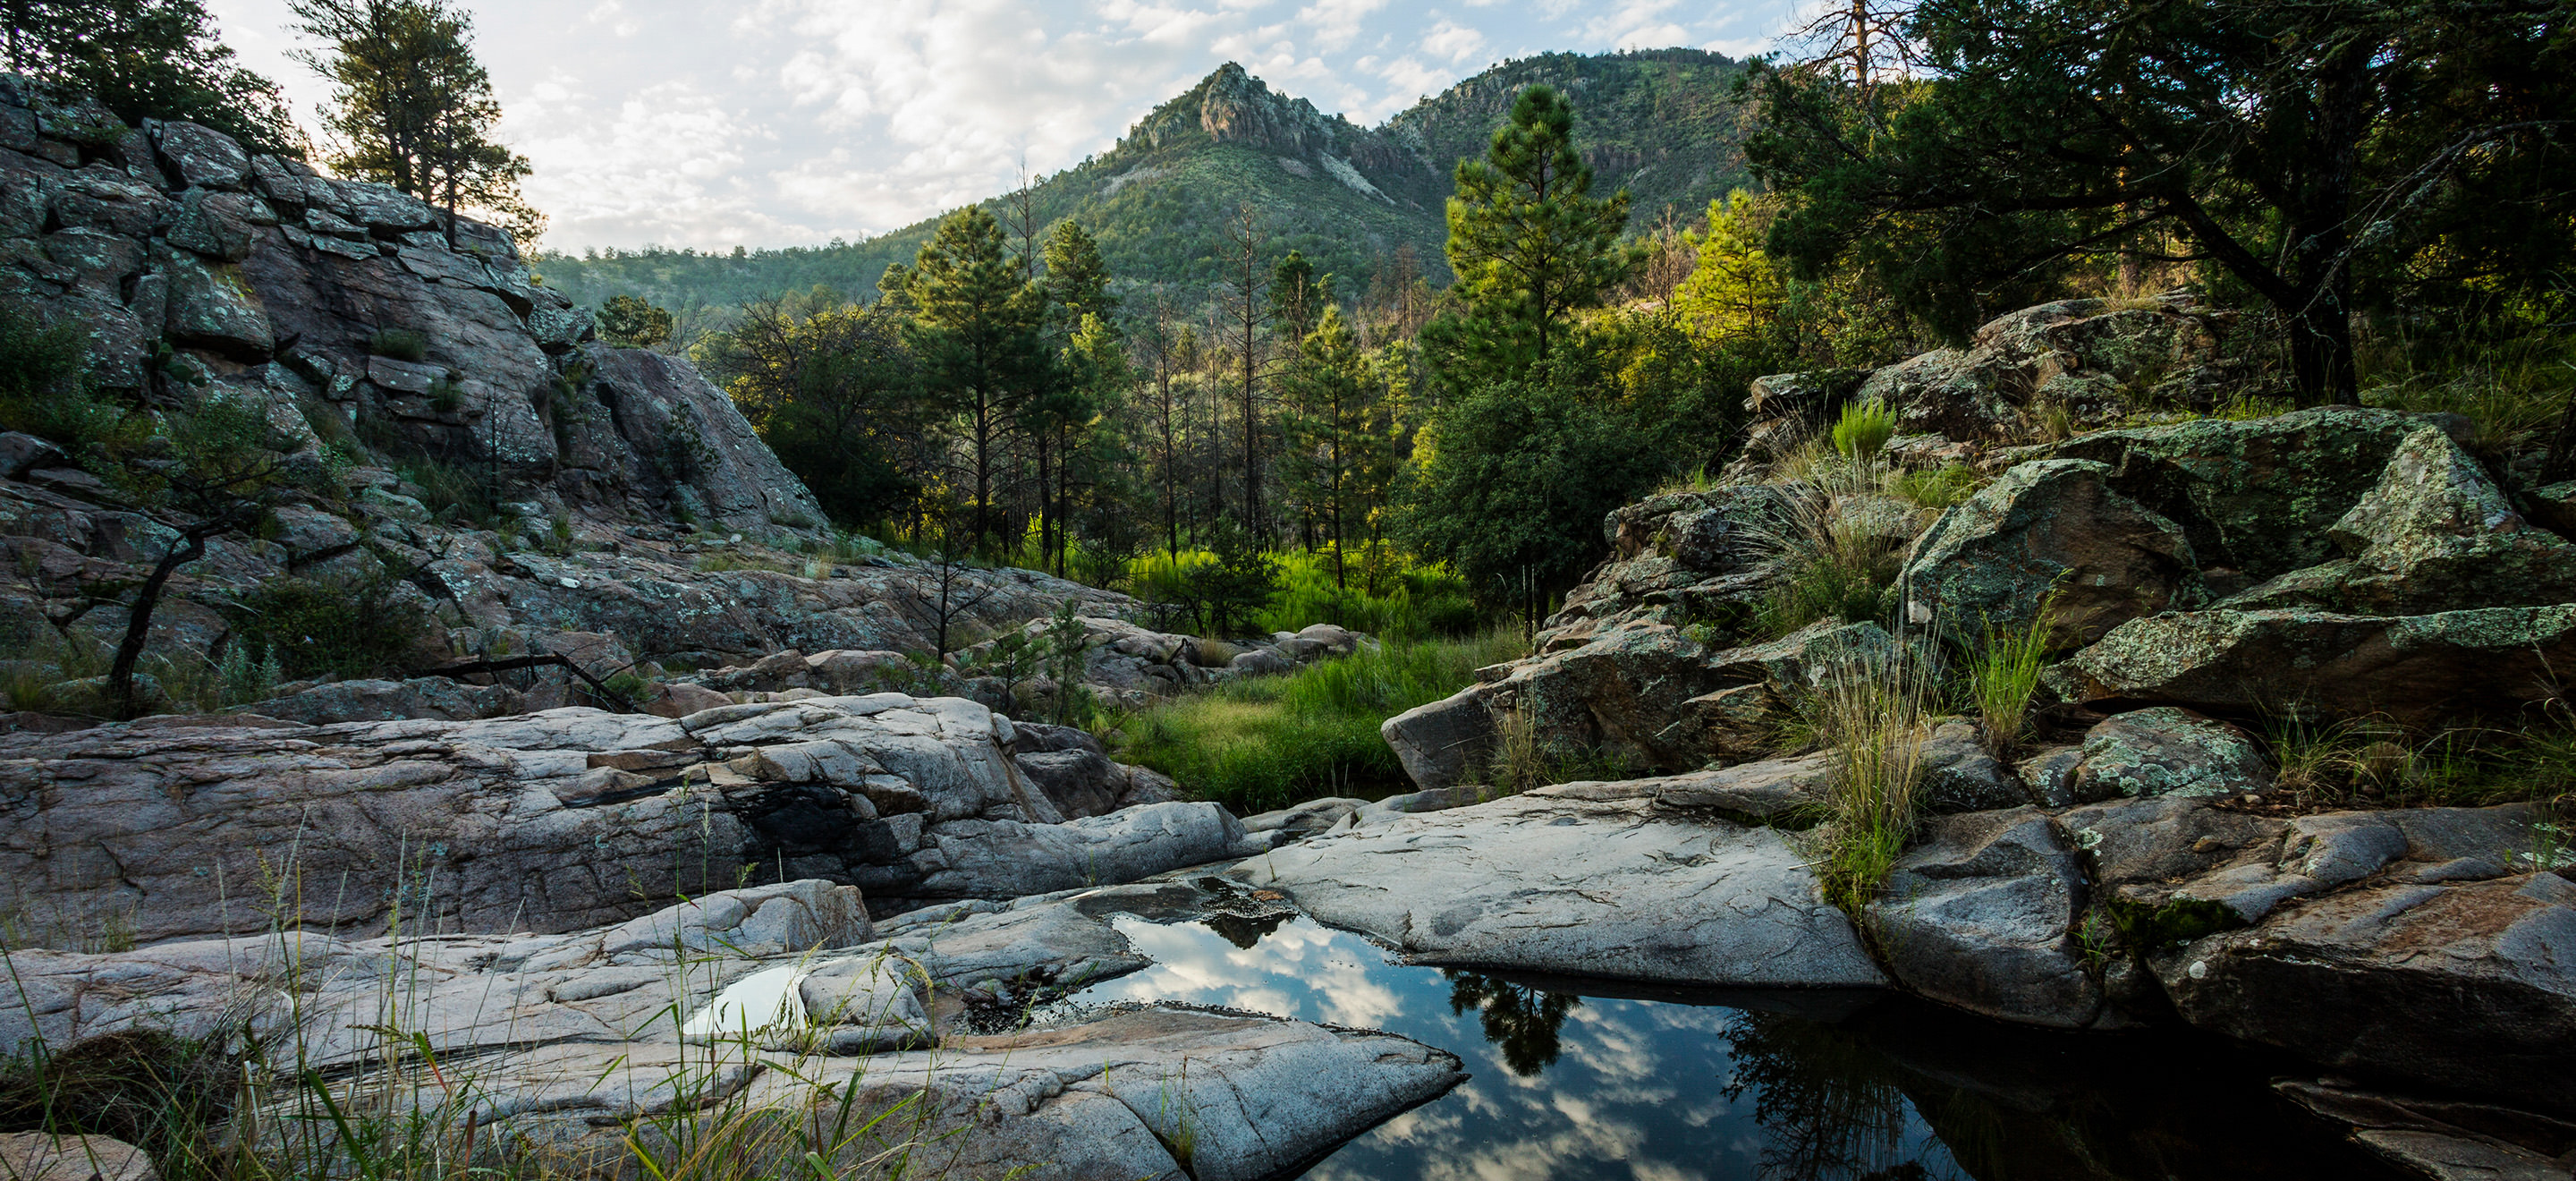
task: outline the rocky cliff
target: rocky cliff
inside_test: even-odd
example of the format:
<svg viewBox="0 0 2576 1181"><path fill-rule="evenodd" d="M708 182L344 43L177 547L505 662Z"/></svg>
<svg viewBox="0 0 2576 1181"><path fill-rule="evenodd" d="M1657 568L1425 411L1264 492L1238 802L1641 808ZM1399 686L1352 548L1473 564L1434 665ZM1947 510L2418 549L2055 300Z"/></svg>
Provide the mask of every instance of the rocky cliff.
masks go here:
<svg viewBox="0 0 2576 1181"><path fill-rule="evenodd" d="M728 399L683 359L599 344L586 314L534 278L505 235L467 218L447 227L437 210L385 186L334 180L186 122L124 127L99 107L46 102L14 78L0 80L0 300L18 315L83 331L101 396L146 417L222 399L255 408L303 451L346 473L339 486L295 494L258 530L218 537L155 617L152 652L173 660L219 661L245 617L245 597L286 577L343 586L391 578L386 622L417 612L427 623L407 664L425 667L465 657L568 652L601 678L633 665L746 663L785 650L927 650L944 611L961 632L990 632L1079 600L1090 615L1121 616L1126 599L1025 571L966 571L943 607L916 561L864 547L824 555L821 511ZM148 511L74 448L13 434L0 447L0 543L17 575L0 588L19 648L69 649L71 667L18 669L23 677L72 677L92 649L123 630L125 593L174 542L176 518ZM293 717L473 716L562 702L560 685L531 699L358 701Z"/></svg>

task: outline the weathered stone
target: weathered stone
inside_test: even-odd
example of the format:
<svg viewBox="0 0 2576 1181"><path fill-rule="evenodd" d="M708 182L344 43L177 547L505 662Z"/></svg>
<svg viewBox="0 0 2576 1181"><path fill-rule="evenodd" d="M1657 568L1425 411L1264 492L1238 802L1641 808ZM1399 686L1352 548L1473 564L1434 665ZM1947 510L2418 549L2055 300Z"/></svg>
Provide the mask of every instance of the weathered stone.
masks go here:
<svg viewBox="0 0 2576 1181"><path fill-rule="evenodd" d="M2442 1181L2562 1181L2576 1166L2576 1123L2506 1107L2360 1090L2344 1085L2284 1080L2274 1083L2274 1089L2324 1119L2351 1128L2351 1138L2404 1171Z"/></svg>
<svg viewBox="0 0 2576 1181"><path fill-rule="evenodd" d="M1882 981L1842 914L1826 903L1805 862L1772 831L1659 816L1651 799L1596 802L1532 794L1400 819L1286 846L1229 871L1247 884L1284 891L1319 921L1363 931L1402 947L1425 963L1715 985L1772 986L1858 986Z"/></svg>
<svg viewBox="0 0 2576 1181"><path fill-rule="evenodd" d="M2079 425L2101 426L2137 409L2159 404L2206 407L2230 380L2219 354L2219 329L2229 317L2187 293L2173 293L2141 306L2097 299L2064 300L2011 312L1979 327L1966 350L1937 350L1872 372L1855 397L1883 402L1897 412L1901 429L1961 441L1994 442L2027 436L2027 419L2040 404L2059 406Z"/></svg>
<svg viewBox="0 0 2576 1181"><path fill-rule="evenodd" d="M1381 724L1380 733L1414 783L1421 788L1444 788L1478 776L1490 754L1495 732L1493 718L1483 702L1489 691L1477 685L1446 698L1399 713Z"/></svg>
<svg viewBox="0 0 2576 1181"><path fill-rule="evenodd" d="M344 933L380 929L411 875L436 875L437 896L407 903L411 918L472 928L519 923L556 931L629 916L675 894L732 884L740 872L893 885L888 897L1008 896L1136 878L1219 857L1242 833L1216 804L1165 803L1063 826L1052 803L1018 777L1004 752L1008 723L969 701L883 695L709 709L679 721L577 708L467 722L409 720L305 728L257 717L184 727L145 722L61 734L0 736L0 879L17 887L11 904L82 922L115 915L145 941L268 927L270 906ZM624 751L692 752L697 764L646 770L641 787L591 783L592 756ZM277 903L246 885L282 874L334 885ZM876 799L915 799L911 817L877 818Z"/></svg>
<svg viewBox="0 0 2576 1181"><path fill-rule="evenodd" d="M2121 713L2098 724L2088 733L2082 747L2082 760L2070 776L2073 793L2079 799L2105 799L2115 794L2131 796L2227 796L2263 791L2269 784L2272 772L2255 743L2238 728L2170 706Z"/></svg>
<svg viewBox="0 0 2576 1181"><path fill-rule="evenodd" d="M2092 460L2106 465L2110 489L2181 526L2206 579L2222 584L2220 570L2254 583L2324 561L2336 553L2330 531L2379 482L2389 459L2409 436L2428 425L2452 433L2466 428L2457 417L2346 407L2324 407L2253 420L2202 419L2166 426L2099 431L2012 455Z"/></svg>
<svg viewBox="0 0 2576 1181"><path fill-rule="evenodd" d="M266 310L259 296L239 272L229 267L211 266L187 253L163 250L156 259L169 279L168 333L179 341L209 347L243 359L266 360L276 339Z"/></svg>
<svg viewBox="0 0 2576 1181"><path fill-rule="evenodd" d="M238 190L246 187L253 169L249 155L231 138L204 126L182 121L159 122L152 138L170 171L186 186Z"/></svg>
<svg viewBox="0 0 2576 1181"><path fill-rule="evenodd" d="M313 725L407 719L425 719L459 721L498 717L519 711L521 695L503 686L470 685L440 676L398 680L360 679L318 685L290 695L242 707L246 712Z"/></svg>
<svg viewBox="0 0 2576 1181"><path fill-rule="evenodd" d="M1665 777L1592 784L1567 784L1538 790L1532 794L1594 799L1650 798L1669 808L1710 813L1738 823L1800 829L1822 819L1830 802L1829 787L1834 761L1830 752L1793 758L1756 762Z"/></svg>
<svg viewBox="0 0 2576 1181"><path fill-rule="evenodd" d="M638 457L671 457L688 460L675 469L688 477L680 481L701 493L716 520L732 527L766 529L781 523L809 525L824 520L821 508L801 483L779 463L731 400L684 361L637 349L603 349L594 351L595 380L614 395L616 429ZM640 467L631 474L638 484L646 483L649 474Z"/></svg>
<svg viewBox="0 0 2576 1181"><path fill-rule="evenodd" d="M2091 643L2118 623L2178 606L2192 586L2193 553L2179 526L2109 489L2104 465L2080 460L2043 460L2019 465L1942 516L1923 536L1900 579L1914 603L1929 606L1933 625L1967 641L1991 631L2014 632L2033 626L2046 603L2052 648L2067 649Z"/></svg>
<svg viewBox="0 0 2576 1181"><path fill-rule="evenodd" d="M1921 778L1914 793L1917 806L1930 813L1970 812L2021 806L2033 799L2015 773L1987 751L1976 724L1961 718L1939 722L1921 744L1919 752Z"/></svg>
<svg viewBox="0 0 2576 1181"><path fill-rule="evenodd" d="M159 1174L149 1155L141 1149L104 1135L63 1135L31 1131L0 1133L0 1175L15 1181L159 1181Z"/></svg>
<svg viewBox="0 0 2576 1181"><path fill-rule="evenodd" d="M2157 974L2187 1021L2237 1037L2287 1048L2334 1069L2391 1076L2531 1104L2563 1114L2576 1111L2576 1096L2562 1085L2565 1063L2576 1058L2576 885L2555 874L2541 873L2456 885L2398 884L2343 892L2274 913L2257 927L2215 934L2152 958Z"/></svg>
<svg viewBox="0 0 2576 1181"><path fill-rule="evenodd" d="M2217 610L2168 614L2126 622L2072 659L2092 698L2161 701L2207 710L2241 712L2301 709L2328 717L2383 713L2399 723L2419 723L2486 710L2506 711L2559 694L2557 670L2576 666L2576 604L2537 607L2490 608L2401 617L2347 616L2300 610Z"/></svg>
<svg viewBox="0 0 2576 1181"><path fill-rule="evenodd" d="M2088 903L2088 888L2078 853L2064 842L2047 815L2033 807L1938 818L1926 823L1919 845L1907 852L1890 873L1882 899L1868 905L1867 914L1887 969L1901 984L1931 999L2004 1020L2068 1028L2086 1028L2106 1019L2104 995L2085 962L2078 928Z"/></svg>
<svg viewBox="0 0 2576 1181"><path fill-rule="evenodd" d="M2427 426L2410 433L2389 461L2379 483L2331 528L2330 536L2349 558L2290 572L2233 598L2224 605L2243 608L2304 607L2366 615L2413 615L2497 606L2534 606L2576 601L2576 545L2524 521L2474 460L2440 430Z"/></svg>

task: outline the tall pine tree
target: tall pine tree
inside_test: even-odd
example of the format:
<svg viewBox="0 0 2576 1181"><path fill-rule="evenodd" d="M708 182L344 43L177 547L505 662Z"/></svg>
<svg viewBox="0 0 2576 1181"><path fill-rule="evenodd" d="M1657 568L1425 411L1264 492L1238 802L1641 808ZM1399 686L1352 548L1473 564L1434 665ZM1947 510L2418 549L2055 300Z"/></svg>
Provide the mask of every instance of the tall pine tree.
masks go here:
<svg viewBox="0 0 2576 1181"><path fill-rule="evenodd" d="M521 197L517 181L530 170L526 159L490 138L490 128L502 115L487 73L471 51L471 17L439 0L290 0L301 32L327 44L322 51L303 51L299 56L334 85L332 104L322 113L325 129L338 141L328 163L341 175L390 185L445 210L449 243L454 245L456 212L464 207L493 215L523 244L542 233L545 218Z"/></svg>
<svg viewBox="0 0 2576 1181"><path fill-rule="evenodd" d="M959 420L968 448L972 494L971 530L975 546L990 546L996 534L994 503L996 479L1006 463L1005 437L1030 395L1046 387L1053 361L1044 343L1045 291L1027 278L1023 261L1009 252L1001 224L982 207L970 207L945 217L905 278L904 294L918 309L912 340L923 367L925 389Z"/></svg>
<svg viewBox="0 0 2576 1181"><path fill-rule="evenodd" d="M1573 108L1549 86L1525 89L1514 102L1508 124L1495 134L1485 159L1460 161L1455 174L1456 191L1447 203L1447 254L1458 279L1453 289L1464 311L1446 327L1447 348L1480 378L1501 379L1552 361L1565 342L1565 320L1572 311L1591 305L1638 264L1639 252L1617 245L1628 218L1629 198L1624 189L1607 198L1592 198L1593 172L1573 146Z"/></svg>

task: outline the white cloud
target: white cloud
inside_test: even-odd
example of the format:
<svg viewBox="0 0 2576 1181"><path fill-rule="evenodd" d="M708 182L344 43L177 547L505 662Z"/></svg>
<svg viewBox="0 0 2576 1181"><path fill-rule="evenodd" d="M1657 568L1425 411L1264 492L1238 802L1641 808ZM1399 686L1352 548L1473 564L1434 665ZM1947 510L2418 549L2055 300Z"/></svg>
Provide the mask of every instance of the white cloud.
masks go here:
<svg viewBox="0 0 2576 1181"><path fill-rule="evenodd" d="M1461 0L1437 5L1345 0L769 0L719 7L677 0L459 0L476 18L477 44L508 115L498 133L533 162L528 194L554 217L546 245L567 249L652 242L710 248L804 244L887 231L1011 187L1023 156L1032 172L1053 172L1107 148L1137 118L1231 58L1276 87L1366 124L1508 56L1690 43L1741 53L1786 29L1795 0L1727 0L1694 7L1667 0ZM307 122L328 88L286 54L297 46L285 0L209 0L227 40L250 66L277 78Z"/></svg>

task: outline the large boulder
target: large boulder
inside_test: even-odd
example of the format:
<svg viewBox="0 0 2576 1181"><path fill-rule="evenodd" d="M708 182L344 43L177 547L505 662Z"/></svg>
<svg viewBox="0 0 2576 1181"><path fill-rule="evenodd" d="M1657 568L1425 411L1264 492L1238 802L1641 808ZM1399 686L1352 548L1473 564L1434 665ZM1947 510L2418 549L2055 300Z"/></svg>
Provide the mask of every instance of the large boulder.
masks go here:
<svg viewBox="0 0 2576 1181"><path fill-rule="evenodd" d="M2338 1070L2455 1088L2559 1113L2576 1113L2576 1095L2564 1085L2566 1063L2576 1059L2576 884L2554 873L2534 873L2470 883L2403 883L2346 891L2280 910L2256 927L2214 934L2151 959L2180 1014L2192 1023L2237 1037L2283 1047Z"/></svg>
<svg viewBox="0 0 2576 1181"><path fill-rule="evenodd" d="M2052 648L2067 649L2091 643L2118 623L2185 605L2195 588L2195 558L2180 526L2114 491L2107 485L2108 467L2091 461L2060 459L2023 463L1946 513L1920 538L1900 580L1913 603L1927 606L1934 624L1968 641L1990 630L2015 631L2032 626L2046 603Z"/></svg>
<svg viewBox="0 0 2576 1181"><path fill-rule="evenodd" d="M2268 787L2273 774L2260 749L2242 729L2177 708L2157 707L2118 714L2096 725L2084 738L2080 761L2070 773L2070 786L2077 799L2096 800L2120 796L2226 796L2259 792Z"/></svg>
<svg viewBox="0 0 2576 1181"><path fill-rule="evenodd" d="M2109 489L2181 526L2212 593L2225 594L2335 556L2334 528L2380 481L2389 461L2407 439L2428 425L2454 435L2466 429L2465 421L2455 417L2346 407L2322 407L2254 420L2200 419L2171 425L2098 431L2063 442L2009 453L2022 458L2084 459L2105 465Z"/></svg>
<svg viewBox="0 0 2576 1181"><path fill-rule="evenodd" d="M1938 818L1926 824L1920 840L1891 870L1882 899L1867 906L1867 918L1889 974L1906 987L1936 1001L2001 1019L2070 1029L2124 1021L2106 1008L2104 993L2087 961L2081 926L2090 898L2081 857L2040 809L2022 807Z"/></svg>
<svg viewBox="0 0 2576 1181"><path fill-rule="evenodd" d="M1938 349L1872 372L1856 397L1883 402L1897 412L1900 430L1980 443L2007 441L2026 434L2032 409L2044 404L2064 408L2079 425L2099 425L2149 405L2206 408L2235 381L2218 348L2229 316L2180 291L2147 301L2065 300L2014 311L1980 326L1964 350Z"/></svg>
<svg viewBox="0 0 2576 1181"><path fill-rule="evenodd" d="M1825 901L1806 860L1774 830L1665 813L1653 798L1595 799L1580 785L1424 814L1308 839L1238 865L1230 875L1253 887L1283 892L1319 921L1366 932L1433 964L1691 984L1761 987L1867 986L1883 982L1845 916Z"/></svg>
<svg viewBox="0 0 2576 1181"><path fill-rule="evenodd" d="M2408 435L2386 466L2380 481L2329 530L2329 536L2347 556L2281 575L2223 604L2238 607L2304 607L2356 614L2400 616L2500 606L2533 606L2576 601L2576 545L2525 521L2478 464L2443 431L2427 425Z"/></svg>
<svg viewBox="0 0 2576 1181"><path fill-rule="evenodd" d="M2228 714L2299 709L2332 717L2381 713L2401 723L2422 723L2484 711L2509 711L2559 695L2559 670L2576 666L2576 603L2533 607L2500 607L2401 617L2350 616L2296 609L2177 612L2127 621L2071 659L2084 695L2091 700L2164 702Z"/></svg>

